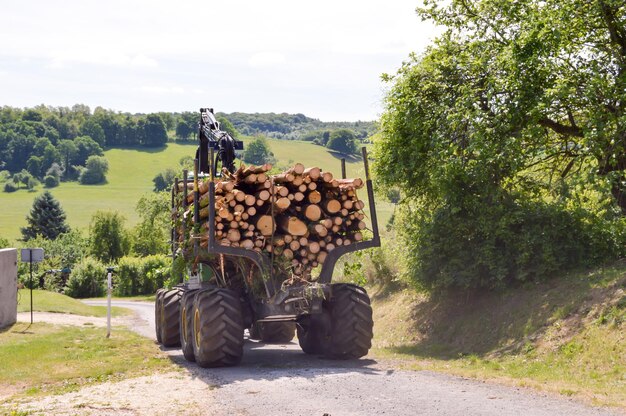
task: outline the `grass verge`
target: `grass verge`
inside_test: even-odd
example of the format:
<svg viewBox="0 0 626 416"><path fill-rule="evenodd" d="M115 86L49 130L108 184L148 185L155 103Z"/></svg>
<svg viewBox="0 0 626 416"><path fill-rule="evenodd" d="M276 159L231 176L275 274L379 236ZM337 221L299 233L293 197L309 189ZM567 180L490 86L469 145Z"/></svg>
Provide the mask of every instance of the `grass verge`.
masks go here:
<svg viewBox="0 0 626 416"><path fill-rule="evenodd" d="M58 326L40 323L32 324L18 323L0 333L0 378L0 405L5 405L21 396L45 394L56 394L76 390L82 386L98 382L134 377L173 367L165 355L161 353L153 342L125 329L118 328L106 339L106 329Z"/></svg>
<svg viewBox="0 0 626 416"><path fill-rule="evenodd" d="M626 408L626 263L622 262L613 266L582 273L574 273L542 283L499 292L475 293L451 293L428 296L409 289L388 293L375 289L373 296L375 326L374 355L398 361L401 366L411 369L427 369L482 379L492 379L519 386L527 386L585 400L593 404Z"/></svg>
<svg viewBox="0 0 626 416"><path fill-rule="evenodd" d="M72 314L85 316L106 317L108 309L104 306L93 306L87 305L80 301L58 293L42 290L33 290L33 310L43 312L52 312ZM18 312L26 312L30 311L30 290L21 288L18 292ZM129 309L118 307L112 307L112 316L121 316L128 315L132 313Z"/></svg>

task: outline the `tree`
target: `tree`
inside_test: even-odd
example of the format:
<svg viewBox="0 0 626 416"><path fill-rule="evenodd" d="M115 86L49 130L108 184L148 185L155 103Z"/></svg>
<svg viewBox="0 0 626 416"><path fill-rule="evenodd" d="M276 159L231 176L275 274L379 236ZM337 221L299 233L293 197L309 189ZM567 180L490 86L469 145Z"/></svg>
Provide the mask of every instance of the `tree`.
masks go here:
<svg viewBox="0 0 626 416"><path fill-rule="evenodd" d="M97 121L92 117L84 122L81 127L80 131L81 135L90 137L93 140L101 147L104 148L106 144L106 137L103 129Z"/></svg>
<svg viewBox="0 0 626 416"><path fill-rule="evenodd" d="M136 207L136 211L141 219L139 223L134 229L133 250L137 255L144 256L156 254L167 254L170 225L169 213L170 209L170 196L169 192L156 192L143 195L139 200Z"/></svg>
<svg viewBox="0 0 626 416"><path fill-rule="evenodd" d="M219 114L216 118L217 120L220 124L220 130L227 132L231 137L236 138L237 138L238 134L237 130L235 128L231 122L225 117Z"/></svg>
<svg viewBox="0 0 626 416"><path fill-rule="evenodd" d="M90 252L93 256L106 263L114 262L128 253L130 246L130 240L127 232L124 228L125 217L116 212L97 211L93 216L89 228L90 248Z"/></svg>
<svg viewBox="0 0 626 416"><path fill-rule="evenodd" d="M43 162L42 157L32 155L29 159L28 159L26 164L26 168L29 173L34 176L39 176L41 175L42 167Z"/></svg>
<svg viewBox="0 0 626 416"><path fill-rule="evenodd" d="M247 146L243 153L242 157L245 162L258 165L266 163L273 163L275 160L273 153L270 150L269 145L265 137L259 136L250 142Z"/></svg>
<svg viewBox="0 0 626 416"><path fill-rule="evenodd" d="M57 145L57 149L61 157L64 162L64 175L71 175L71 167L74 160L78 154L78 148L74 141L70 140L61 140Z"/></svg>
<svg viewBox="0 0 626 416"><path fill-rule="evenodd" d="M169 168L163 171L162 171L156 175L153 179L154 186L153 191L157 192L169 190L173 183L178 173L173 169Z"/></svg>
<svg viewBox="0 0 626 416"><path fill-rule="evenodd" d="M39 235L47 239L52 240L56 239L60 235L70 231L69 226L65 223L66 215L59 202L54 198L50 192L46 191L35 198L33 205L29 214L26 218L28 226L20 229L25 242Z"/></svg>
<svg viewBox="0 0 626 416"><path fill-rule="evenodd" d="M175 133L177 138L181 140L186 140L190 138L194 133L195 129L191 128L188 124L183 121L179 121L176 126L176 130Z"/></svg>
<svg viewBox="0 0 626 416"><path fill-rule="evenodd" d="M382 121L387 143L379 154L382 177L393 178L414 192L434 190L428 179L452 180L451 175L465 175L477 193L485 183L497 189L513 177L522 175L526 178L517 182L540 187L566 181L583 170L601 177L610 184L610 192L622 215L626 215L626 101L626 4L613 0L523 0L509 3L496 0L442 2L429 0L418 11L421 17L448 28L422 56L413 55L394 77L384 77L396 84L387 99L387 111ZM449 169L450 163L437 166L436 157L454 163L456 169Z"/></svg>
<svg viewBox="0 0 626 416"><path fill-rule="evenodd" d="M624 174L626 167L626 126L623 122L626 109L626 33L623 2L604 0L522 0L514 2L495 0L441 2L428 0L418 11L421 17L448 28L422 55L411 55L394 76L382 76L390 85L381 122L381 138L375 142L375 174L382 186L398 186L403 198L396 220L409 252L409 272L423 286L495 287L514 281L539 279L566 268L590 264L623 251L623 237L609 238L622 232L614 215L626 214ZM599 194L598 201L613 200L613 205L599 201L601 216L582 205L590 190Z"/></svg>
<svg viewBox="0 0 626 416"><path fill-rule="evenodd" d="M342 153L348 154L352 154L357 151L357 147L354 133L350 130L344 129L340 129L332 132L329 137L328 141L326 145L328 148Z"/></svg>
<svg viewBox="0 0 626 416"><path fill-rule="evenodd" d="M89 157L93 155L99 156L103 156L103 151L100 145L88 136L82 136L74 139L74 144L76 145L77 151L75 159L72 159L76 165L84 165Z"/></svg>
<svg viewBox="0 0 626 416"><path fill-rule="evenodd" d="M78 181L82 184L98 184L102 183L106 181L106 174L108 170L108 163L106 159L102 156L90 156L87 160L85 169L81 173Z"/></svg>
<svg viewBox="0 0 626 416"><path fill-rule="evenodd" d="M143 125L144 137L143 145L149 147L157 147L162 146L166 144L168 139L165 124L159 116L155 114L149 114L146 118Z"/></svg>

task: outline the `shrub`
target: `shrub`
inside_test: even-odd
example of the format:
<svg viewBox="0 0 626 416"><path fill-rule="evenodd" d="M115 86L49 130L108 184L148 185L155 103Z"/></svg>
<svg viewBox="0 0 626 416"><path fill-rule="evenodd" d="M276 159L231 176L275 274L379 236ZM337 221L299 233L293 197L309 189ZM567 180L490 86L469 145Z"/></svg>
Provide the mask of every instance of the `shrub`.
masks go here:
<svg viewBox="0 0 626 416"><path fill-rule="evenodd" d="M104 295L106 291L106 268L103 264L96 260L91 258L86 258L79 262L71 273L65 289L65 294L72 297L76 298L99 297Z"/></svg>
<svg viewBox="0 0 626 416"><path fill-rule="evenodd" d="M80 173L79 180L80 184L97 184L102 183L106 181L106 174L108 170L108 163L106 159L102 156L89 156L86 162L86 168Z"/></svg>
<svg viewBox="0 0 626 416"><path fill-rule="evenodd" d="M136 257L123 257L119 260L115 277L115 282L114 293L118 296L131 296L140 294L142 285L142 262L140 258Z"/></svg>
<svg viewBox="0 0 626 416"><path fill-rule="evenodd" d="M17 185L13 182L6 182L4 186L4 192L10 193L18 190L18 185Z"/></svg>
<svg viewBox="0 0 626 416"><path fill-rule="evenodd" d="M59 180L56 176L50 175L48 175L44 177L44 184L46 188L51 188L55 187L59 185Z"/></svg>
<svg viewBox="0 0 626 416"><path fill-rule="evenodd" d="M520 282L544 280L559 271L586 266L592 266L624 254L626 238L624 221L619 225L615 221L603 220L582 209L569 211L557 204L550 204L542 202L509 201L487 207L478 203L474 209L451 209L444 206L425 218L413 213L402 212L404 216L399 226L409 252L408 261L410 277L417 285L431 289L452 287L469 288L500 288Z"/></svg>
<svg viewBox="0 0 626 416"><path fill-rule="evenodd" d="M131 296L155 293L157 288L163 287L164 283L170 272L170 265L171 261L167 256L161 255L154 255L141 258L128 256L120 259L114 280L115 284L114 293L118 296Z"/></svg>

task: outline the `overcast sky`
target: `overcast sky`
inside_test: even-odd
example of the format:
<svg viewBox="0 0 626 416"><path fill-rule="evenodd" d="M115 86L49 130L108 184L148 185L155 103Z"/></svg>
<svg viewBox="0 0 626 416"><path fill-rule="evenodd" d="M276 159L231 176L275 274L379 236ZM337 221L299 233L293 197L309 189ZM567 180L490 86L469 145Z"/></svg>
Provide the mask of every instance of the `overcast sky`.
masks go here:
<svg viewBox="0 0 626 416"><path fill-rule="evenodd" d="M78 103L130 112L195 111L202 106L212 106L218 111L302 113L323 120L375 120L381 112L384 86L380 79L382 72L395 72L411 51L421 52L434 36L434 28L418 18L414 11L421 1L387 0L248 1L162 1L112 0L16 1L0 0L0 105L23 107L43 104L66 107Z"/></svg>

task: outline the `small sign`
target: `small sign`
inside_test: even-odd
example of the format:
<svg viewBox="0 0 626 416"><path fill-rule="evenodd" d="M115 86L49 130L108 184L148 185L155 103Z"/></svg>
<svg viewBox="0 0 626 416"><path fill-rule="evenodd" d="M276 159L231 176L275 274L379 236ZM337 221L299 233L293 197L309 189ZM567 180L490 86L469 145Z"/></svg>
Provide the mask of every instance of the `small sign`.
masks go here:
<svg viewBox="0 0 626 416"><path fill-rule="evenodd" d="M36 263L44 261L44 250L41 248L27 248L25 249L21 249L21 261L28 263Z"/></svg>

